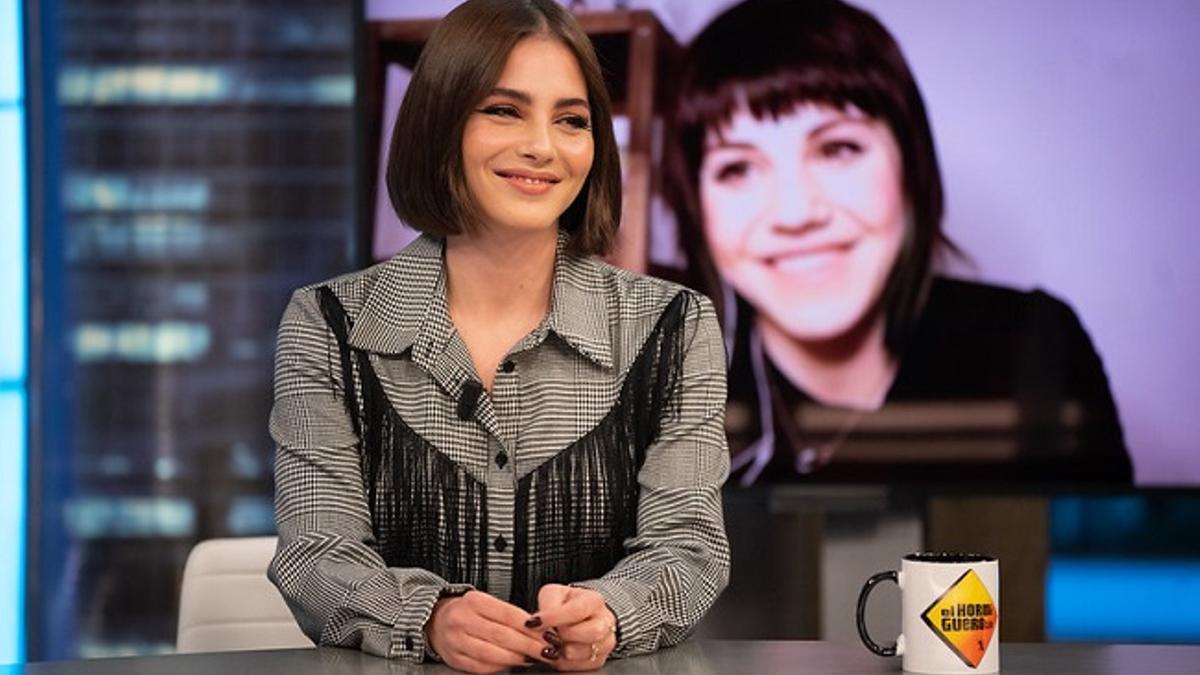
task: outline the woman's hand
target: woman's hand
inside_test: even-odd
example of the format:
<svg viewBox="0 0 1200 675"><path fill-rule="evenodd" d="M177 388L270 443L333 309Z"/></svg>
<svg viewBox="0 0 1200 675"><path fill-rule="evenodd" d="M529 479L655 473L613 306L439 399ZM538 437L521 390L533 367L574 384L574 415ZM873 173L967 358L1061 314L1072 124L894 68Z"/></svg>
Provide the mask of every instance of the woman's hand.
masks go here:
<svg viewBox="0 0 1200 675"><path fill-rule="evenodd" d="M474 673L495 673L511 667L549 660L549 654L558 654L544 641L536 636L541 632L527 627L531 616L521 609L483 592L470 591L462 596L443 598L436 603L425 628L428 641L432 648L446 664L458 670Z"/></svg>
<svg viewBox="0 0 1200 675"><path fill-rule="evenodd" d="M558 671L574 671L593 670L602 667L616 646L616 617L607 606L602 595L593 590L556 584L547 584L540 589L538 596L538 611L533 620L541 619L541 625L555 630L561 643L561 658L549 662Z"/></svg>

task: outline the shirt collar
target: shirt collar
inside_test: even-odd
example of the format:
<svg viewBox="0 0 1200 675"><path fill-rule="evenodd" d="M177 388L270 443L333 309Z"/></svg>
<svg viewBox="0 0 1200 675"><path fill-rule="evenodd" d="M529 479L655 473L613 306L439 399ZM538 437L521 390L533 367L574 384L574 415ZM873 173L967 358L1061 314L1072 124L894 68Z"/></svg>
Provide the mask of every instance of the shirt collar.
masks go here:
<svg viewBox="0 0 1200 675"><path fill-rule="evenodd" d="M368 292L366 299L349 335L349 344L356 348L383 354L397 355L412 347L426 322L435 292L441 282L442 272L442 241L422 235L381 266L377 279Z"/></svg>
<svg viewBox="0 0 1200 675"><path fill-rule="evenodd" d="M444 272L444 239L422 235L382 266L378 279L369 292L349 337L349 343L357 348L382 354L398 355L412 347L414 360L432 359L446 347L452 329L446 302ZM606 282L601 263L566 253L567 234L559 232L552 286L551 309L543 326L557 335L568 345L603 368L613 367Z"/></svg>
<svg viewBox="0 0 1200 675"><path fill-rule="evenodd" d="M603 368L613 367L607 285L601 262L568 254L566 250L568 235L560 230L554 273L551 307L546 326L567 344Z"/></svg>

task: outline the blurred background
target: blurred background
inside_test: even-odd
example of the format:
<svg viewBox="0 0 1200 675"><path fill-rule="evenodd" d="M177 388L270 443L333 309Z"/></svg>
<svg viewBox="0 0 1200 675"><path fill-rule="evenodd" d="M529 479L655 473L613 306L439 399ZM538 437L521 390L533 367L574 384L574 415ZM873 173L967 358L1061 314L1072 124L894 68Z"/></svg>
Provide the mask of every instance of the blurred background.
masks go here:
<svg viewBox="0 0 1200 675"><path fill-rule="evenodd" d="M456 3L431 0L0 0L0 299L0 452L0 663L173 651L180 575L189 549L203 538L272 534L272 442L267 433L275 326L292 289L384 258L407 238L376 195L381 143L430 23ZM1182 0L1034 2L857 2L877 15L901 44L927 99L949 194L948 231L975 259L964 276L1026 288L1040 285L1072 299L1105 360L1137 473L1135 488L857 484L764 485L727 492L727 509L735 558L733 585L701 632L713 636L855 640L852 605L861 581L913 549L960 547L1001 554L1007 639L1200 642L1200 454L1197 449L1197 279L1194 176L1200 175L1200 133L1194 123L1200 6ZM591 27L612 72L628 186L622 255L635 267L678 267L678 246L655 171L670 69L688 43L729 1L568 2Z"/></svg>

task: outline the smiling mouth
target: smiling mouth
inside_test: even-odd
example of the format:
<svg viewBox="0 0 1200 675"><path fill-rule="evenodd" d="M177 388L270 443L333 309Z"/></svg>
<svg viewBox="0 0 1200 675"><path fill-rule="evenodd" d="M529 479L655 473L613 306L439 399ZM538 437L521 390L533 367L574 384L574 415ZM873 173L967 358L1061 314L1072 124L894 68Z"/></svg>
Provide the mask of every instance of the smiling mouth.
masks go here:
<svg viewBox="0 0 1200 675"><path fill-rule="evenodd" d="M496 172L497 175L507 180L533 186L539 186L543 185L547 186L556 184L560 181L555 178L550 178L534 177L512 173L502 172Z"/></svg>
<svg viewBox="0 0 1200 675"><path fill-rule="evenodd" d="M773 255L763 256L761 259L763 263L771 267L812 264L835 260L841 256L849 253L855 246L855 242L845 242L825 245Z"/></svg>

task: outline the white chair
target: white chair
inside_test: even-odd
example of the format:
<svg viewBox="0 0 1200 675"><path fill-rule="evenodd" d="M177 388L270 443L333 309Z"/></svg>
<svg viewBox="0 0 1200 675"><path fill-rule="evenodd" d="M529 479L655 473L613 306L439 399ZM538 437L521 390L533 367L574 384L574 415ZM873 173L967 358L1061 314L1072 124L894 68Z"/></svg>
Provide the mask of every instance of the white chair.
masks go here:
<svg viewBox="0 0 1200 675"><path fill-rule="evenodd" d="M312 647L313 643L303 634L278 591L265 575L276 547L277 537L208 539L197 544L191 551L185 566L181 591L177 641L177 652L193 652Z"/></svg>

